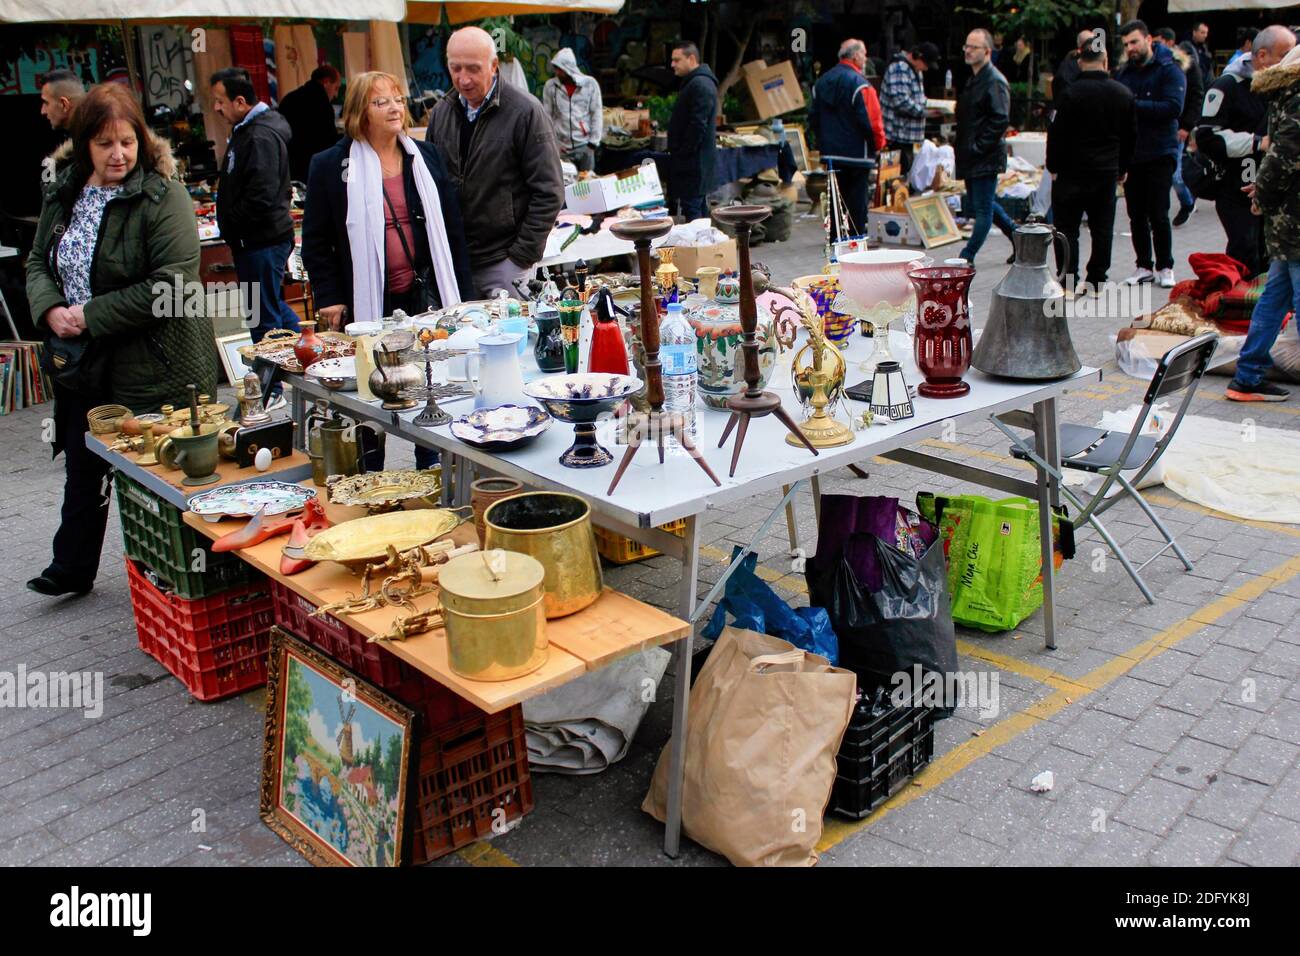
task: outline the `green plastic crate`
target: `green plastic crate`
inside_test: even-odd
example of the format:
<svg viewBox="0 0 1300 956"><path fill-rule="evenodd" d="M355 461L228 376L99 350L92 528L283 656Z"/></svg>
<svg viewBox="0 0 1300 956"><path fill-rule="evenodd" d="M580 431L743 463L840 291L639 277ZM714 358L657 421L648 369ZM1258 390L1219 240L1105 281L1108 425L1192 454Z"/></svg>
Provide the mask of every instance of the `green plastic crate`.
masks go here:
<svg viewBox="0 0 1300 956"><path fill-rule="evenodd" d="M212 553L209 540L184 523L183 514L179 509L135 481L119 473L115 476L125 555L142 563L181 598L190 599L209 597L229 588L248 583L252 578L252 569L234 553ZM203 572L193 570L197 559L196 550L201 551Z"/></svg>

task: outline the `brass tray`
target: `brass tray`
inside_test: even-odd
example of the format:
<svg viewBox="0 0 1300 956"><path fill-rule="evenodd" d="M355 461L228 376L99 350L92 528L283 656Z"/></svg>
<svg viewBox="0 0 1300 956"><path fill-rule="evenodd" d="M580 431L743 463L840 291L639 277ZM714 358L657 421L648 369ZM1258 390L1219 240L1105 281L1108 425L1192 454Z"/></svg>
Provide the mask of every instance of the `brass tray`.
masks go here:
<svg viewBox="0 0 1300 956"><path fill-rule="evenodd" d="M288 372L300 373L304 371L294 354L293 347L302 333L285 329L271 330L259 343L241 346L236 350L251 364L251 360L258 357L267 359ZM317 333L317 337L325 344L322 359L342 357L355 355L355 340L342 332L325 331Z"/></svg>
<svg viewBox="0 0 1300 956"><path fill-rule="evenodd" d="M409 511L397 511L363 517L338 524L313 537L303 549L304 558L316 561L333 561L357 568L387 557L389 544L402 552L430 543L455 529L462 519L447 509L426 509Z"/></svg>
<svg viewBox="0 0 1300 956"><path fill-rule="evenodd" d="M330 502L343 505L362 506L375 513L397 509L406 501L416 499L439 499L442 492L442 472L440 466L425 471L399 470L368 473L340 478L327 486Z"/></svg>

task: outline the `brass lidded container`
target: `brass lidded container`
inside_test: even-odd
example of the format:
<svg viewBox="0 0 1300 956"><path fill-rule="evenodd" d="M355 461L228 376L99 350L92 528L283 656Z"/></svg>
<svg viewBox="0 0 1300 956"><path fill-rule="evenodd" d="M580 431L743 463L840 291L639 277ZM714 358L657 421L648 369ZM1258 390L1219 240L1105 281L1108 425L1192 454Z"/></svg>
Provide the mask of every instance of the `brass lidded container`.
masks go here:
<svg viewBox="0 0 1300 956"><path fill-rule="evenodd" d="M541 563L545 570L545 605L547 618L559 618L582 610L598 600L603 588L603 579L592 526L590 504L578 495L555 492L530 492L503 499L490 505L484 515L486 549L499 548L530 555Z"/></svg>
<svg viewBox="0 0 1300 956"><path fill-rule="evenodd" d="M481 681L505 681L531 673L545 664L548 654L543 582L545 572L540 562L527 555L505 551L482 551L457 556L442 566L438 577L450 668L460 676Z"/></svg>

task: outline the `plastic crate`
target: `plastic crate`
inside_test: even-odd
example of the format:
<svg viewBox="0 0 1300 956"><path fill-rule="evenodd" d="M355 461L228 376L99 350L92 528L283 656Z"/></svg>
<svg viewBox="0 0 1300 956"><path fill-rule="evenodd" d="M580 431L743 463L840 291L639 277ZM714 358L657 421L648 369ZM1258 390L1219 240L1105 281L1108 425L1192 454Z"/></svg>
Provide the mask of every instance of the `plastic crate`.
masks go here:
<svg viewBox="0 0 1300 956"><path fill-rule="evenodd" d="M599 526L593 525L598 552L604 558L618 565L629 564L661 554L657 550ZM685 535L686 519L679 519L661 526L658 529L679 536Z"/></svg>
<svg viewBox="0 0 1300 956"><path fill-rule="evenodd" d="M837 756L837 775L833 786L830 810L856 820L865 817L910 781L933 757L935 711L925 707L895 707L875 717L870 716L869 695L856 707Z"/></svg>
<svg viewBox="0 0 1300 956"><path fill-rule="evenodd" d="M129 587L140 646L187 686L195 697L205 701L218 700L266 684L271 625L274 617L270 591L265 581L234 589L215 597L189 600L159 589L135 561L126 560Z"/></svg>
<svg viewBox="0 0 1300 956"><path fill-rule="evenodd" d="M313 616L317 606L278 581L270 580L275 623L330 656L348 669L415 710L422 720L421 730L435 732L456 721L483 713L476 706L375 643L369 643L361 633L333 615Z"/></svg>
<svg viewBox="0 0 1300 956"><path fill-rule="evenodd" d="M519 820L533 809L534 804L521 705L494 715L485 714L453 724L439 734L425 735L421 738L413 820L412 863L427 863L492 834L495 822L506 824Z"/></svg>
<svg viewBox="0 0 1300 956"><path fill-rule="evenodd" d="M235 553L212 553L209 540L184 523L182 511L143 486L119 473L115 480L125 555L129 558L141 562L178 595L187 599L204 598L251 581L254 571ZM203 571L194 571L196 549L203 552Z"/></svg>

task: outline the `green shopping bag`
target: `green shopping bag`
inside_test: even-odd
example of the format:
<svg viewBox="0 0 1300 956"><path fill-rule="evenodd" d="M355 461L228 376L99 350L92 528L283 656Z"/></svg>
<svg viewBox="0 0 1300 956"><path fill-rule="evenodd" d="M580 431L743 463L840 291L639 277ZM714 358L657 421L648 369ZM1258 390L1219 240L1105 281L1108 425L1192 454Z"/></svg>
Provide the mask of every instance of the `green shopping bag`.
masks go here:
<svg viewBox="0 0 1300 956"><path fill-rule="evenodd" d="M918 497L918 510L936 514L948 564L953 622L991 632L1010 630L1032 613L1042 604L1041 560L1037 502L1026 498L1011 498L995 501L978 495L962 495L948 498Z"/></svg>

